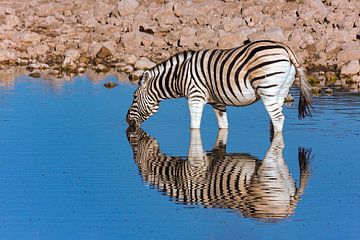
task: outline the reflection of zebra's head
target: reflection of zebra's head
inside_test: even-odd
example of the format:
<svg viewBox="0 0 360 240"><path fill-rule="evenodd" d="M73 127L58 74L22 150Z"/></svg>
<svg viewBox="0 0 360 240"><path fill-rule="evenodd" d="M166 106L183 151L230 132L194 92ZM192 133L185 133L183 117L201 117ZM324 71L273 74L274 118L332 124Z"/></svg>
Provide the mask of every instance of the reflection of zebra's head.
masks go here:
<svg viewBox="0 0 360 240"><path fill-rule="evenodd" d="M258 219L270 220L286 218L293 214L295 208L303 192L309 177L309 152L303 150L299 151L300 178L298 184L296 184L289 171L282 154L283 142L282 137L274 139L263 160L245 153L227 153L225 147L227 138L219 135L213 150L207 153L202 152L200 132L192 131L188 157L168 156L161 152L157 141L139 128L135 130L128 130L127 135L134 154L134 159L145 182L165 193L177 202L187 204L199 204L207 208L217 208L232 209L247 217ZM206 167L199 167L195 163L201 158Z"/></svg>
<svg viewBox="0 0 360 240"><path fill-rule="evenodd" d="M148 84L150 80L150 72L145 72L139 81L139 85L134 94L133 102L128 111L126 118L127 123L131 126L135 126L138 127L142 122L146 120L152 115L158 111L159 105L159 101L153 96L149 93Z"/></svg>

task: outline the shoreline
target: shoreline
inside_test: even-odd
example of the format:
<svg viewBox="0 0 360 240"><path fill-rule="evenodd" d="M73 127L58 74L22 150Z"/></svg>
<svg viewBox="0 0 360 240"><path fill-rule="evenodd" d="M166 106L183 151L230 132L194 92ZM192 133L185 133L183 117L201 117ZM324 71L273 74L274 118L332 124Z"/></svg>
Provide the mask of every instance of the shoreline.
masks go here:
<svg viewBox="0 0 360 240"><path fill-rule="evenodd" d="M121 0L88 1L68 0L57 2L46 0L22 0L12 3L5 0L0 0L0 70L5 70L10 66L26 67L31 75L35 76L47 72L54 78L60 78L64 75L76 75L85 73L89 69L104 73L112 71L129 74L132 81L138 79L145 70L181 51L215 48L229 48L242 45L246 41L253 41L267 39L283 42L293 49L302 65L306 68L314 86L324 87L360 84L360 21L358 14L360 2L356 1L345 2L340 0L307 0L299 3L292 1L275 1L253 0L242 2L229 0L223 1L195 0L186 2L178 0Z"/></svg>

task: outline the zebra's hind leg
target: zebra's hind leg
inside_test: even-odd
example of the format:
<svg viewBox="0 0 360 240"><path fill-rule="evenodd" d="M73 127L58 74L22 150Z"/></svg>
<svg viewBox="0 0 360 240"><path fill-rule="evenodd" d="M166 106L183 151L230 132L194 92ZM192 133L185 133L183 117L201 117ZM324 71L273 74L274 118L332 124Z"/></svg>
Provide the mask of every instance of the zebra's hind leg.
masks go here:
<svg viewBox="0 0 360 240"><path fill-rule="evenodd" d="M199 98L189 98L188 102L190 114L191 121L190 125L192 129L199 129L201 125L201 121L203 110L205 103L205 102L203 99Z"/></svg>
<svg viewBox="0 0 360 240"><path fill-rule="evenodd" d="M268 113L271 119L271 122L273 126L275 135L277 133L283 132L282 131L285 118L282 112L282 108L278 103L277 95L272 95L265 93L261 90L259 88L258 94L259 94Z"/></svg>
<svg viewBox="0 0 360 240"><path fill-rule="evenodd" d="M226 110L226 106L223 104L212 104L213 109L215 113L218 123L219 130L220 129L227 129L228 127L228 122Z"/></svg>

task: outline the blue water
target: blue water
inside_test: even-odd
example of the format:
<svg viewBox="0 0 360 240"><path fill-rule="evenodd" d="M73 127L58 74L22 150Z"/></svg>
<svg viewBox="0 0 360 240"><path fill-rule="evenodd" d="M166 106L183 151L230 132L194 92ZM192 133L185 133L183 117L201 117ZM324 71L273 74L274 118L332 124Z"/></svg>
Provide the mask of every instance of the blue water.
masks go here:
<svg viewBox="0 0 360 240"><path fill-rule="evenodd" d="M0 87L0 239L205 239L358 239L360 232L360 166L359 157L360 135L360 96L347 94L315 98L315 111L312 117L301 121L297 119L297 104L283 109L286 117L283 137L285 144L283 153L286 164L294 180L298 183L299 175L298 150L300 146L311 150L308 182L292 215L276 221L268 221L244 216L241 212L224 208L207 208L200 204L181 204L142 178L126 135L125 115L130 104L135 86L124 83L113 89L105 89L102 84L112 78L94 83L85 78L77 78L71 81L64 82L63 86L55 85L50 81L19 76L12 86ZM247 153L262 161L269 146L269 119L262 105L260 101L248 107L227 109L230 123L227 151L234 153ZM169 156L187 156L190 142L189 117L186 100L167 100L161 104L159 112L142 125L143 129L160 145L161 152ZM211 108L206 107L201 131L204 149L212 150L217 134L217 124Z"/></svg>

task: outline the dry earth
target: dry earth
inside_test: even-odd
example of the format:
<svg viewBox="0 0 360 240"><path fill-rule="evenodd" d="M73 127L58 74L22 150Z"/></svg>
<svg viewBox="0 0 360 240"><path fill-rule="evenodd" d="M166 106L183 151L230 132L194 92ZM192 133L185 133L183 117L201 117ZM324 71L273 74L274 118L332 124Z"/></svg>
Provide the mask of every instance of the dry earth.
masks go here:
<svg viewBox="0 0 360 240"><path fill-rule="evenodd" d="M178 52L190 49L194 50L212 48L228 48L241 45L246 41L253 41L263 39L270 39L284 42L293 48L301 62L309 70L311 84L323 86L355 83L359 86L360 78L360 0L250 0L246 1L224 0L190 0L186 1L172 0L28 0L11 1L0 0L0 69L7 70L9 65L22 65L35 72L44 72L59 79L65 73L84 73L89 67L98 72L106 72L110 69L128 73L135 78L141 75L142 71Z"/></svg>

